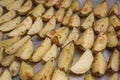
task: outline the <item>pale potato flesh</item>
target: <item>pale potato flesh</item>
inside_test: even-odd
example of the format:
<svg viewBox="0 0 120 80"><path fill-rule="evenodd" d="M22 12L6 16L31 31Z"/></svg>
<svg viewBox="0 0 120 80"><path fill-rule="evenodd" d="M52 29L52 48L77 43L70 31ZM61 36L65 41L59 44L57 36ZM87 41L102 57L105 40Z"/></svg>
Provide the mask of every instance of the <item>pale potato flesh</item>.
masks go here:
<svg viewBox="0 0 120 80"><path fill-rule="evenodd" d="M3 9L0 5L0 17L3 13Z"/></svg>
<svg viewBox="0 0 120 80"><path fill-rule="evenodd" d="M5 7L9 4L14 2L16 0L0 0L0 6Z"/></svg>
<svg viewBox="0 0 120 80"><path fill-rule="evenodd" d="M1 80L12 80L12 77L9 71L7 69L1 74L0 79Z"/></svg>
<svg viewBox="0 0 120 80"><path fill-rule="evenodd" d="M76 12L80 10L80 5L78 0L74 0L71 5L72 6L70 6L73 12Z"/></svg>
<svg viewBox="0 0 120 80"><path fill-rule="evenodd" d="M47 0L47 2L45 4L46 7L50 7L55 5L58 1L59 0Z"/></svg>
<svg viewBox="0 0 120 80"><path fill-rule="evenodd" d="M91 74L87 74L84 79L85 80L94 80L94 79Z"/></svg>
<svg viewBox="0 0 120 80"><path fill-rule="evenodd" d="M109 80L119 80L119 73L113 73Z"/></svg>

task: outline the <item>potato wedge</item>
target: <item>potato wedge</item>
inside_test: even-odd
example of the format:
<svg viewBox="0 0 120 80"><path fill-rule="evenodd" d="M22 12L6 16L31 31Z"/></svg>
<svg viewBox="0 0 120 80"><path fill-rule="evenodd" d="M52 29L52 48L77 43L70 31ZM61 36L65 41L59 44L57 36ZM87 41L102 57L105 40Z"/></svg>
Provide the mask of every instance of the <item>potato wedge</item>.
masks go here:
<svg viewBox="0 0 120 80"><path fill-rule="evenodd" d="M61 23L63 19L65 12L65 8L62 8L58 9L58 10L55 14L56 21Z"/></svg>
<svg viewBox="0 0 120 80"><path fill-rule="evenodd" d="M2 24L6 22L11 20L12 19L16 16L16 12L12 10L10 11L9 11L3 15L1 16L0 17L0 24Z"/></svg>
<svg viewBox="0 0 120 80"><path fill-rule="evenodd" d="M50 39L49 38L45 38L43 42L42 43L35 52L32 56L30 60L33 62L37 62L40 61L47 51L48 51L52 44ZM47 46L46 47L46 45L47 45Z"/></svg>
<svg viewBox="0 0 120 80"><path fill-rule="evenodd" d="M31 56L34 50L33 44L30 38L23 46L24 47L22 47L17 51L16 56L21 59L24 60L28 60Z"/></svg>
<svg viewBox="0 0 120 80"><path fill-rule="evenodd" d="M19 76L21 80L32 80L33 74L34 76L34 71L31 65L28 64L24 62L22 62L21 65L19 73Z"/></svg>
<svg viewBox="0 0 120 80"><path fill-rule="evenodd" d="M61 70L58 68L56 68L53 73L51 80L69 80L68 77L65 72Z"/></svg>
<svg viewBox="0 0 120 80"><path fill-rule="evenodd" d="M109 80L119 80L119 74L117 73L113 73L113 74L110 78Z"/></svg>
<svg viewBox="0 0 120 80"><path fill-rule="evenodd" d="M54 29L55 29L56 25L56 21L55 17L53 17L48 21L50 22L46 23L47 24L43 27L45 28L43 28L38 32L40 33L38 33L41 38L45 38L46 37L46 33L51 30Z"/></svg>
<svg viewBox="0 0 120 80"><path fill-rule="evenodd" d="M119 7L116 1L112 6L109 12L109 15L117 15L118 17L119 13Z"/></svg>
<svg viewBox="0 0 120 80"><path fill-rule="evenodd" d="M4 48L0 48L0 63L1 63L4 57Z"/></svg>
<svg viewBox="0 0 120 80"><path fill-rule="evenodd" d="M12 45L11 45L6 48L5 47L5 52L8 54L12 54L16 53L19 48L23 46L23 43L24 45L27 41L28 40L30 39L30 36L26 36L24 37Z"/></svg>
<svg viewBox="0 0 120 80"><path fill-rule="evenodd" d="M15 18L1 25L0 26L0 31L5 32L11 31L12 30L17 27L17 26L21 21L21 17L19 16Z"/></svg>
<svg viewBox="0 0 120 80"><path fill-rule="evenodd" d="M22 4L23 4L24 0L17 0L13 2L12 3L7 5L6 8L8 10L15 10L16 11L21 8Z"/></svg>
<svg viewBox="0 0 120 80"><path fill-rule="evenodd" d="M59 46L62 46L65 41L66 40L69 33L69 28L67 26L66 28L62 30L58 33L55 33L57 34L53 37L52 42Z"/></svg>
<svg viewBox="0 0 120 80"><path fill-rule="evenodd" d="M94 14L92 13L91 12L81 25L81 27L84 31L85 30L88 28L93 26L93 22L95 21Z"/></svg>
<svg viewBox="0 0 120 80"><path fill-rule="evenodd" d="M39 17L36 18L36 19L27 33L29 35L34 35L38 33L42 28L43 26L43 22L41 18Z"/></svg>
<svg viewBox="0 0 120 80"><path fill-rule="evenodd" d="M4 67L6 67L10 65L13 61L15 58L15 56L13 55L9 55L5 57L4 57L2 61L1 60L1 65Z"/></svg>
<svg viewBox="0 0 120 80"><path fill-rule="evenodd" d="M94 22L94 26L93 27L95 32L98 33L102 32L106 32L109 25L109 18L107 17L103 17L105 18L102 18Z"/></svg>
<svg viewBox="0 0 120 80"><path fill-rule="evenodd" d="M109 57L109 61L108 64L107 69L113 72L115 72L119 71L119 67L120 63L119 59L120 55L119 51L116 49L114 49L114 50L110 58Z"/></svg>
<svg viewBox="0 0 120 80"><path fill-rule="evenodd" d="M74 73L75 74L83 74L87 72L91 67L92 63L94 59L93 55L91 50L86 50L82 55L77 61L77 62L73 64L70 68L70 71Z"/></svg>
<svg viewBox="0 0 120 80"><path fill-rule="evenodd" d="M107 69L107 62L103 54L104 53L98 52L95 56L94 62L93 62L91 70L93 74L97 75L98 76L103 76L105 73Z"/></svg>
<svg viewBox="0 0 120 80"><path fill-rule="evenodd" d="M74 0L71 5L72 6L70 6L73 12L76 12L80 10L80 5L78 0Z"/></svg>
<svg viewBox="0 0 120 80"><path fill-rule="evenodd" d="M45 0L34 0L35 2L35 3L39 4L43 4L47 1Z"/></svg>
<svg viewBox="0 0 120 80"><path fill-rule="evenodd" d="M101 32L102 33L99 33L93 45L92 50L94 53L102 51L106 48L107 42L107 35L105 33Z"/></svg>
<svg viewBox="0 0 120 80"><path fill-rule="evenodd" d="M74 27L79 28L80 26L80 19L78 15L76 14L74 14L74 15L70 17L70 19L68 23L68 26L72 28Z"/></svg>
<svg viewBox="0 0 120 80"><path fill-rule="evenodd" d="M95 7L93 12L94 12L95 17L100 18L107 16L108 10L108 5L106 0L104 0L100 3L96 5L98 6Z"/></svg>
<svg viewBox="0 0 120 80"><path fill-rule="evenodd" d="M85 30L81 36L76 42L76 44L80 49L84 51L88 49L91 49L92 45L93 47L94 39L94 32L92 28L89 28Z"/></svg>
<svg viewBox="0 0 120 80"><path fill-rule="evenodd" d="M53 70L54 70L55 60L55 58L51 58L39 71L38 73L34 75L32 80L52 80L49 78L51 78Z"/></svg>
<svg viewBox="0 0 120 80"><path fill-rule="evenodd" d="M50 7L42 16L43 21L46 21L50 20L53 16L55 12L53 7Z"/></svg>
<svg viewBox="0 0 120 80"><path fill-rule="evenodd" d="M119 29L116 33L118 38L120 39L120 31Z"/></svg>
<svg viewBox="0 0 120 80"><path fill-rule="evenodd" d="M24 35L27 31L28 30L29 30L32 24L32 18L29 16L26 18L18 25L17 26L15 29L8 34L9 37L20 36Z"/></svg>
<svg viewBox="0 0 120 80"><path fill-rule="evenodd" d="M92 1L90 0L86 0L83 6L80 11L80 16L86 16L90 14L92 12L93 8Z"/></svg>
<svg viewBox="0 0 120 80"><path fill-rule="evenodd" d="M59 68L64 70L65 72L68 71L69 68L73 58L74 52L74 44L75 43L71 42L69 43L64 47L60 53L60 54L58 58L58 66Z"/></svg>
<svg viewBox="0 0 120 80"><path fill-rule="evenodd" d="M53 44L45 54L42 58L42 60L46 62L50 60L52 57L55 58L57 57L58 51L58 46L57 48L56 44Z"/></svg>
<svg viewBox="0 0 120 80"><path fill-rule="evenodd" d="M16 60L14 61L13 61L9 67L10 74L13 76L17 76L19 72L20 66L20 62Z"/></svg>
<svg viewBox="0 0 120 80"><path fill-rule="evenodd" d="M110 22L116 30L119 30L120 28L120 20L117 16L113 15L114 16L110 16Z"/></svg>
<svg viewBox="0 0 120 80"><path fill-rule="evenodd" d="M0 17L3 13L3 9L0 5Z"/></svg>
<svg viewBox="0 0 120 80"><path fill-rule="evenodd" d="M107 31L107 47L109 48L113 48L118 46L119 45L119 41L118 40L117 35L112 25L110 26L109 27Z"/></svg>
<svg viewBox="0 0 120 80"><path fill-rule="evenodd" d="M51 0L47 0L45 4L46 7L51 7L55 5L59 0L53 0L55 1Z"/></svg>
<svg viewBox="0 0 120 80"><path fill-rule="evenodd" d="M68 23L70 19L70 17L71 17L73 13L71 8L69 8L66 13L62 21L63 26L64 25L68 25Z"/></svg>
<svg viewBox="0 0 120 80"><path fill-rule="evenodd" d="M67 38L62 46L62 48L68 44L68 43L72 41L76 42L77 38L78 40L79 34L79 30L77 28L73 28L72 31Z"/></svg>
<svg viewBox="0 0 120 80"><path fill-rule="evenodd" d="M91 74L87 74L84 79L85 80L94 80L94 79Z"/></svg>
<svg viewBox="0 0 120 80"><path fill-rule="evenodd" d="M1 32L0 32L0 39L1 41L3 37L3 33Z"/></svg>
<svg viewBox="0 0 120 80"><path fill-rule="evenodd" d="M0 0L0 6L4 7L8 5L9 4L13 3L15 0Z"/></svg>
<svg viewBox="0 0 120 80"><path fill-rule="evenodd" d="M0 77L0 80L12 80L12 77L9 71L6 69L2 74Z"/></svg>
<svg viewBox="0 0 120 80"><path fill-rule="evenodd" d="M25 5L21 6L22 7L17 10L19 15L24 15L28 13L32 8L32 2L33 1L29 0L25 3L23 4Z"/></svg>

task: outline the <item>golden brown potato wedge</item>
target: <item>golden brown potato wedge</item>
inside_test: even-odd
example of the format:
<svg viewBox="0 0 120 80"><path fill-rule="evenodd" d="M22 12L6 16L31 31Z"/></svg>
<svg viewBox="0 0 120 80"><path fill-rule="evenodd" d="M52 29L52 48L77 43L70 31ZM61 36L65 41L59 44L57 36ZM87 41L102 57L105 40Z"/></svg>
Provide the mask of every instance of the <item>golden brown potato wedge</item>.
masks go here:
<svg viewBox="0 0 120 80"><path fill-rule="evenodd" d="M85 80L94 80L94 79L91 74L87 74L84 79Z"/></svg>
<svg viewBox="0 0 120 80"><path fill-rule="evenodd" d="M95 17L100 18L107 16L108 10L108 5L106 0L104 0L100 3L96 5L98 6L95 7L93 12L94 12Z"/></svg>
<svg viewBox="0 0 120 80"><path fill-rule="evenodd" d="M0 77L0 80L12 80L12 77L9 71L6 69L2 74Z"/></svg>
<svg viewBox="0 0 120 80"><path fill-rule="evenodd" d="M54 13L54 8L52 7L50 7L42 16L43 21L47 21L51 19L55 12Z"/></svg>
<svg viewBox="0 0 120 80"><path fill-rule="evenodd" d="M80 5L78 0L74 0L71 5L72 6L70 6L73 12L76 12L80 10Z"/></svg>
<svg viewBox="0 0 120 80"><path fill-rule="evenodd" d="M8 54L12 54L16 53L19 48L23 46L23 44L25 44L28 39L29 41L30 37L31 36L26 36L24 37L12 45L9 46L5 48L5 52Z"/></svg>
<svg viewBox="0 0 120 80"><path fill-rule="evenodd" d="M33 74L34 76L34 71L31 65L28 64L24 62L22 62L20 67L19 76L21 80L32 80Z"/></svg>
<svg viewBox="0 0 120 80"><path fill-rule="evenodd" d="M9 3L6 7L7 10L15 10L16 11L21 8L22 4L23 4L24 0L16 0L10 4Z"/></svg>
<svg viewBox="0 0 120 80"><path fill-rule="evenodd" d="M64 70L65 72L68 71L69 68L73 58L74 52L74 44L75 43L71 42L69 43L64 47L60 53L60 54L58 58L58 66L59 68Z"/></svg>
<svg viewBox="0 0 120 80"><path fill-rule="evenodd" d="M58 52L58 46L57 48L56 44L53 44L45 54L42 58L42 60L46 62L50 60L52 57L56 59Z"/></svg>
<svg viewBox="0 0 120 80"><path fill-rule="evenodd" d="M32 8L32 2L33 1L29 0L25 3L24 4L21 8L20 8L17 10L19 15L24 15L28 13Z"/></svg>
<svg viewBox="0 0 120 80"><path fill-rule="evenodd" d="M77 38L78 40L79 34L79 30L77 28L73 28L72 32L71 32L67 38L62 46L62 48L68 44L68 43L72 41L76 42Z"/></svg>
<svg viewBox="0 0 120 80"><path fill-rule="evenodd" d="M93 26L93 22L95 21L94 14L92 13L88 15L88 16L81 25L81 27L84 31L85 30L88 28Z"/></svg>
<svg viewBox="0 0 120 80"><path fill-rule="evenodd" d="M28 35L32 35L36 34L41 30L43 26L43 22L41 18L42 17L37 17L33 24L32 23L31 27L27 33Z"/></svg>
<svg viewBox="0 0 120 80"><path fill-rule="evenodd" d="M117 72L119 69L119 64L120 66L119 62L120 64L119 57L120 59L120 54L118 50L116 49L115 48L110 58L109 57L109 61L108 64L107 69L113 72Z"/></svg>
<svg viewBox="0 0 120 80"><path fill-rule="evenodd" d="M24 35L27 31L28 30L29 30L32 24L32 18L29 16L26 18L18 25L17 26L15 29L8 34L9 37L20 36Z"/></svg>
<svg viewBox="0 0 120 80"><path fill-rule="evenodd" d="M45 38L43 42L42 43L35 52L32 56L30 60L33 62L37 62L40 61L45 54L49 49L51 47L51 43L52 44L50 39L49 38Z"/></svg>
<svg viewBox="0 0 120 80"><path fill-rule="evenodd" d="M45 4L46 7L51 7L55 5L59 0L53 0L55 1L51 0L47 0Z"/></svg>
<svg viewBox="0 0 120 80"><path fill-rule="evenodd" d="M98 52L95 56L94 62L93 62L91 70L93 74L97 75L98 76L103 76L105 73L107 69L107 62L103 54L104 53Z"/></svg>
<svg viewBox="0 0 120 80"><path fill-rule="evenodd" d="M0 48L0 64L3 59L4 57L4 48Z"/></svg>
<svg viewBox="0 0 120 80"><path fill-rule="evenodd" d="M51 80L52 73L54 69L55 62L55 58L51 58L39 71L38 73L34 75L32 80Z"/></svg>
<svg viewBox="0 0 120 80"><path fill-rule="evenodd" d="M93 7L92 2L91 0L86 0L83 6L80 11L80 16L85 16L89 15L92 11Z"/></svg>
<svg viewBox="0 0 120 80"><path fill-rule="evenodd" d="M110 26L109 27L107 31L107 47L109 48L113 48L118 46L119 45L119 41L118 40L117 35L112 25Z"/></svg>
<svg viewBox="0 0 120 80"><path fill-rule="evenodd" d="M71 17L73 13L71 8L69 8L64 17L62 21L63 26L64 25L68 25L68 23L70 19L70 17Z"/></svg>
<svg viewBox="0 0 120 80"><path fill-rule="evenodd" d="M119 80L119 74L117 73L113 73L113 74L110 78L109 80Z"/></svg>
<svg viewBox="0 0 120 80"><path fill-rule="evenodd" d="M120 39L120 31L119 29L116 33L118 38Z"/></svg>
<svg viewBox="0 0 120 80"><path fill-rule="evenodd" d="M17 27L17 26L21 21L21 17L19 16L15 18L1 25L0 26L0 31L5 32L11 31L12 30Z"/></svg>
<svg viewBox="0 0 120 80"><path fill-rule="evenodd" d="M46 23L47 24L43 27L45 28L43 28L38 32L40 33L38 33L41 38L45 38L46 37L46 33L51 30L54 29L55 29L56 25L56 21L55 17L53 17L48 21L50 22Z"/></svg>
<svg viewBox="0 0 120 80"><path fill-rule="evenodd" d="M58 68L56 68L53 73L52 78L51 80L69 80L68 77L65 72L61 70Z"/></svg>
<svg viewBox="0 0 120 80"><path fill-rule="evenodd" d="M94 26L93 27L95 32L98 33L102 32L106 32L109 25L109 18L107 17L103 17L105 18L102 18L94 22Z"/></svg>
<svg viewBox="0 0 120 80"><path fill-rule="evenodd" d="M4 57L2 61L1 60L1 65L4 67L6 67L10 65L13 61L15 58L15 56L13 55L9 55L5 57Z"/></svg>
<svg viewBox="0 0 120 80"><path fill-rule="evenodd" d="M119 30L120 28L120 20L117 16L113 15L114 16L110 16L110 22L116 30Z"/></svg>
<svg viewBox="0 0 120 80"><path fill-rule="evenodd" d="M92 45L93 47L94 39L94 32L92 28L89 28L85 30L81 36L76 42L76 44L80 49L84 51L88 49L91 49Z"/></svg>
<svg viewBox="0 0 120 80"><path fill-rule="evenodd" d="M24 60L28 60L31 56L34 50L33 44L30 38L23 46L24 47L22 47L17 51L16 56L21 59Z"/></svg>
<svg viewBox="0 0 120 80"><path fill-rule="evenodd" d="M91 50L86 50L82 55L77 61L77 62L73 64L70 68L70 71L74 73L75 74L83 74L87 72L91 67L92 63L94 59L93 55Z"/></svg>
<svg viewBox="0 0 120 80"><path fill-rule="evenodd" d="M20 66L20 62L16 60L14 61L13 61L9 67L10 74L13 76L17 76L19 72Z"/></svg>
<svg viewBox="0 0 120 80"><path fill-rule="evenodd" d="M0 6L4 7L8 5L9 4L13 3L15 0L0 0Z"/></svg>
<svg viewBox="0 0 120 80"><path fill-rule="evenodd" d="M3 15L1 16L0 17L0 24L2 24L6 22L11 20L12 19L16 16L16 12L12 10L10 11L9 11Z"/></svg>
<svg viewBox="0 0 120 80"><path fill-rule="evenodd" d="M34 3L41 4L42 4L46 2L46 0L33 0L36 2Z"/></svg>
<svg viewBox="0 0 120 80"><path fill-rule="evenodd" d="M76 28L80 27L80 19L78 15L76 14L74 14L74 15L70 17L68 24L69 27L73 28L74 27L78 27Z"/></svg>
<svg viewBox="0 0 120 80"><path fill-rule="evenodd" d="M105 33L101 32L102 33L99 33L93 45L92 50L94 53L101 51L102 51L106 48L107 42L107 35Z"/></svg>
<svg viewBox="0 0 120 80"><path fill-rule="evenodd" d="M0 5L0 17L3 13L3 9Z"/></svg>

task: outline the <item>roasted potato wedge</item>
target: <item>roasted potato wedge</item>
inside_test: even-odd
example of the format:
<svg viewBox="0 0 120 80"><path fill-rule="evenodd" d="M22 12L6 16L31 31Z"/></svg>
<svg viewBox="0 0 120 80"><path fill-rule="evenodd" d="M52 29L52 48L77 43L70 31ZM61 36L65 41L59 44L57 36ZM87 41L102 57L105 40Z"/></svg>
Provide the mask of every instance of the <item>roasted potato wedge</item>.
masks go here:
<svg viewBox="0 0 120 80"><path fill-rule="evenodd" d="M118 38L120 39L120 31L119 29L116 33Z"/></svg>
<svg viewBox="0 0 120 80"><path fill-rule="evenodd" d="M95 21L94 14L92 13L88 15L88 16L81 25L81 27L84 31L85 30L88 28L93 26L93 22Z"/></svg>
<svg viewBox="0 0 120 80"><path fill-rule="evenodd" d="M35 3L39 4L43 4L47 1L45 0L34 0L35 2Z"/></svg>
<svg viewBox="0 0 120 80"><path fill-rule="evenodd" d="M60 53L60 54L58 58L58 66L59 68L64 70L65 72L68 71L69 68L73 58L74 52L74 44L75 43L71 42L69 43L64 47Z"/></svg>
<svg viewBox="0 0 120 80"><path fill-rule="evenodd" d="M88 49L91 49L92 45L93 47L94 39L94 32L92 28L89 28L85 30L81 36L76 42L76 44L80 49L84 51Z"/></svg>
<svg viewBox="0 0 120 80"><path fill-rule="evenodd" d="M24 62L22 62L20 67L19 76L21 80L31 80L34 74L34 70L33 70L32 66Z"/></svg>
<svg viewBox="0 0 120 80"><path fill-rule="evenodd" d="M36 34L41 30L43 26L43 22L41 18L39 17L36 18L36 19L27 33L28 35L32 35Z"/></svg>
<svg viewBox="0 0 120 80"><path fill-rule="evenodd" d="M46 62L50 60L52 57L55 58L57 57L58 51L58 46L57 48L56 44L53 44L45 54L42 58L42 60Z"/></svg>
<svg viewBox="0 0 120 80"><path fill-rule="evenodd" d="M109 57L109 61L108 64L107 69L113 72L117 72L119 70L120 60L119 62L120 55L119 51L116 49L114 49L114 50L110 58Z"/></svg>
<svg viewBox="0 0 120 80"><path fill-rule="evenodd" d="M19 15L24 15L28 13L32 8L32 2L33 1L29 0L25 3L23 4L25 5L21 6L22 7L17 10L17 11Z"/></svg>
<svg viewBox="0 0 120 80"><path fill-rule="evenodd" d="M50 22L46 23L47 24L43 27L45 28L43 28L38 32L40 33L38 33L41 38L45 38L46 37L46 33L51 30L54 29L55 29L56 25L56 21L55 17L53 17L48 21Z"/></svg>
<svg viewBox="0 0 120 80"><path fill-rule="evenodd" d="M106 32L109 25L109 18L107 17L103 17L105 18L102 18L94 22L94 27L93 27L95 32L98 33L102 32Z"/></svg>
<svg viewBox="0 0 120 80"><path fill-rule="evenodd" d="M55 62L55 58L51 58L39 71L38 73L34 75L32 80L51 80L52 73L54 68Z"/></svg>
<svg viewBox="0 0 120 80"><path fill-rule="evenodd" d="M9 37L20 36L24 35L27 31L28 30L29 30L32 24L32 18L29 16L26 18L18 25L17 26L15 29L8 34Z"/></svg>
<svg viewBox="0 0 120 80"><path fill-rule="evenodd" d="M73 12L76 12L80 10L80 5L78 0L74 0L71 5L72 6L70 6Z"/></svg>
<svg viewBox="0 0 120 80"><path fill-rule="evenodd" d="M13 61L9 67L10 74L13 76L17 76L19 72L20 66L20 62L16 60L14 61Z"/></svg>
<svg viewBox="0 0 120 80"><path fill-rule="evenodd" d="M105 33L101 32L102 33L99 33L93 45L92 50L94 53L101 51L105 49L107 44L107 35Z"/></svg>
<svg viewBox="0 0 120 80"><path fill-rule="evenodd" d="M9 11L3 15L1 16L0 17L0 24L2 24L6 22L11 20L12 19L16 16L16 12L12 10L10 11Z"/></svg>
<svg viewBox="0 0 120 80"><path fill-rule="evenodd" d="M80 11L80 16L85 16L89 15L92 11L93 7L92 2L91 0L86 0L83 6Z"/></svg>
<svg viewBox="0 0 120 80"><path fill-rule="evenodd" d="M6 69L2 74L0 77L0 80L12 80L12 77L9 71Z"/></svg>
<svg viewBox="0 0 120 80"><path fill-rule="evenodd" d="M119 41L118 40L117 35L112 25L110 26L109 27L107 31L107 47L109 48L113 48L118 46L119 45Z"/></svg>
<svg viewBox="0 0 120 80"><path fill-rule="evenodd" d="M117 73L113 73L113 74L110 78L109 80L119 80L119 74Z"/></svg>
<svg viewBox="0 0 120 80"><path fill-rule="evenodd" d="M23 4L24 0L16 0L10 4L9 3L6 7L7 10L15 10L16 11L21 8L22 4Z"/></svg>
<svg viewBox="0 0 120 80"><path fill-rule="evenodd" d="M0 5L0 17L3 13L3 9Z"/></svg>
<svg viewBox="0 0 120 80"><path fill-rule="evenodd" d="M69 80L68 77L65 72L61 70L58 68L56 68L53 73L52 78L51 80Z"/></svg>
<svg viewBox="0 0 120 80"><path fill-rule="evenodd" d="M55 12L53 7L50 7L42 16L43 21L46 21L50 20L53 16Z"/></svg>
<svg viewBox="0 0 120 80"><path fill-rule="evenodd" d="M91 74L87 74L84 79L85 80L94 80L94 79Z"/></svg>
<svg viewBox="0 0 120 80"><path fill-rule="evenodd" d="M3 59L4 57L4 48L0 48L0 64Z"/></svg>
<svg viewBox="0 0 120 80"><path fill-rule="evenodd" d="M91 50L86 50L82 55L77 61L77 62L73 64L70 68L70 71L74 73L75 74L83 74L87 72L91 67L92 63L94 59L93 55Z"/></svg>
<svg viewBox="0 0 120 80"><path fill-rule="evenodd" d="M49 49L51 47L51 43L52 44L50 39L49 38L45 38L45 39L35 52L32 56L30 60L33 62L37 62L40 61L45 54ZM46 45L47 45L47 46L46 47Z"/></svg>
<svg viewBox="0 0 120 80"><path fill-rule="evenodd" d="M16 53L19 48L23 46L23 44L25 44L28 39L29 41L30 37L31 36L26 36L24 37L12 45L9 46L5 48L5 52L8 54L12 54Z"/></svg>
<svg viewBox="0 0 120 80"><path fill-rule="evenodd" d="M78 15L76 14L74 14L74 15L70 17L70 19L68 23L68 26L72 28L75 27L79 28L80 26L80 19Z"/></svg>
<svg viewBox="0 0 120 80"><path fill-rule="evenodd" d="M55 5L59 0L53 0L55 1L51 0L47 0L45 4L46 7L51 7Z"/></svg>
<svg viewBox="0 0 120 80"><path fill-rule="evenodd" d="M21 59L24 60L28 60L31 56L34 50L33 44L30 38L23 46L24 47L22 47L17 51L16 56Z"/></svg>
<svg viewBox="0 0 120 80"><path fill-rule="evenodd" d="M21 21L21 17L19 16L15 18L1 25L0 26L0 31L5 32L11 31L12 30L17 27L17 26Z"/></svg>
<svg viewBox="0 0 120 80"><path fill-rule="evenodd" d="M104 53L98 52L95 56L94 62L93 62L91 70L93 74L97 75L98 76L103 76L105 73L107 69L107 62L103 54Z"/></svg>
<svg viewBox="0 0 120 80"><path fill-rule="evenodd" d="M95 17L100 18L107 16L108 10L108 5L106 0L102 1L101 3L97 4L96 8L95 6L93 13L94 12Z"/></svg>
<svg viewBox="0 0 120 80"><path fill-rule="evenodd" d="M13 3L15 0L0 0L0 6L5 7L9 4Z"/></svg>

